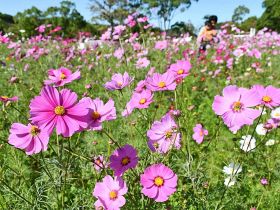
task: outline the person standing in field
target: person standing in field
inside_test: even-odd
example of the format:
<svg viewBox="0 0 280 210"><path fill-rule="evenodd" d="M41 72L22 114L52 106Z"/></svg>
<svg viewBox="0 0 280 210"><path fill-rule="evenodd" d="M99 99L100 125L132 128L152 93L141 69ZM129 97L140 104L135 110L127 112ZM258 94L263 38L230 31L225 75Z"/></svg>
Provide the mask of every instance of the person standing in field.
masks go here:
<svg viewBox="0 0 280 210"><path fill-rule="evenodd" d="M199 51L198 55L200 56L200 53L204 53L206 51L207 47L207 46L211 46L213 44L214 38L217 34L216 28L217 20L218 20L217 16L213 15L214 16L210 16L208 20L206 21L204 26L200 31L197 38L197 43L199 46Z"/></svg>

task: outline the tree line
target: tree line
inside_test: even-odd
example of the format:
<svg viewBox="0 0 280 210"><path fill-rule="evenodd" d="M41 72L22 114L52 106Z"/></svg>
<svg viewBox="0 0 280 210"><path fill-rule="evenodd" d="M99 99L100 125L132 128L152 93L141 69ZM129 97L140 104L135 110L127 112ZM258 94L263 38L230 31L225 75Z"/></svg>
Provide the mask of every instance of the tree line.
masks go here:
<svg viewBox="0 0 280 210"><path fill-rule="evenodd" d="M92 19L91 23L87 22L81 14L77 10L75 5L72 1L66 0L62 0L59 7L50 7L43 11L35 7L19 12L14 16L6 14L0 13L0 31L6 32L11 32L18 34L20 30L25 29L25 36L31 36L37 33L35 28L43 24L51 24L54 26L61 26L63 30L60 31L61 35L68 37L75 36L79 31L89 32L93 35L99 35L109 26L113 27L114 26L122 23L128 15L137 11L150 17L158 19L162 30L166 30L172 34L180 34L188 32L191 34L195 34L196 30L191 22L183 21L170 25L173 17L179 12L183 12L189 8L191 4L199 0L112 0L89 0L91 5L90 9L92 12ZM255 15L244 20L244 17L250 13L250 10L244 6L238 6L234 11L231 22L235 23L238 27L247 32L251 27L259 29L266 27L276 31L280 32L280 0L264 0L263 3L264 12L259 19Z"/></svg>

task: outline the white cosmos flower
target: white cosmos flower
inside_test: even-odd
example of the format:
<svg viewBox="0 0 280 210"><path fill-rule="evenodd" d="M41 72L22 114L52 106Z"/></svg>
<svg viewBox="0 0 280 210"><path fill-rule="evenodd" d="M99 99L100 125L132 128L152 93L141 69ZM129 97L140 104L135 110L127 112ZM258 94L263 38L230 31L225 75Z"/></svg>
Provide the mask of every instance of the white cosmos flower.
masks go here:
<svg viewBox="0 0 280 210"><path fill-rule="evenodd" d="M268 130L264 128L264 124L261 124L257 125L256 129L256 133L259 135L266 135L267 131Z"/></svg>
<svg viewBox="0 0 280 210"><path fill-rule="evenodd" d="M224 181L225 186L229 187L233 186L236 182L236 179L231 177L227 177Z"/></svg>
<svg viewBox="0 0 280 210"><path fill-rule="evenodd" d="M275 144L277 142L275 140L271 139L270 139L264 144L267 146L271 146Z"/></svg>
<svg viewBox="0 0 280 210"><path fill-rule="evenodd" d="M223 168L223 172L226 174L231 176L236 175L242 171L242 168L240 164L231 163L227 166L224 166Z"/></svg>
<svg viewBox="0 0 280 210"><path fill-rule="evenodd" d="M250 135L246 135L248 136L242 136L242 139L240 141L240 147L243 151L248 152L254 149L255 149L256 145L256 139Z"/></svg>
<svg viewBox="0 0 280 210"><path fill-rule="evenodd" d="M280 107L277 108L273 110L272 109L271 116L271 117L275 119L280 119Z"/></svg>

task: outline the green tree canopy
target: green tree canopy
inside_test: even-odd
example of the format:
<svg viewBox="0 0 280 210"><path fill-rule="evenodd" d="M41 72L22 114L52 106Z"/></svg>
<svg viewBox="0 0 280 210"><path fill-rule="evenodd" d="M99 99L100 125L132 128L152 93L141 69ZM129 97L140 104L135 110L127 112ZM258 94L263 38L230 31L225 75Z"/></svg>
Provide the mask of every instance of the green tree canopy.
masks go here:
<svg viewBox="0 0 280 210"><path fill-rule="evenodd" d="M250 13L250 11L246 6L242 5L238 6L237 9L236 7L232 16L232 22L241 22L245 16L245 15Z"/></svg>
<svg viewBox="0 0 280 210"><path fill-rule="evenodd" d="M273 30L280 32L280 1L278 0L264 0L263 5L263 6L265 9L264 13L262 15L259 19L257 23L257 28L260 29L266 27L267 27Z"/></svg>

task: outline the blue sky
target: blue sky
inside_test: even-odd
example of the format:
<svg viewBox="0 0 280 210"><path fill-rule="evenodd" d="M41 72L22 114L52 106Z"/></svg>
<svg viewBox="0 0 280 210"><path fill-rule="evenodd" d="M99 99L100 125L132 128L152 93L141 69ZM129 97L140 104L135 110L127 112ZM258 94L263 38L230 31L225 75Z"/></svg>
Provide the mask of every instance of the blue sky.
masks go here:
<svg viewBox="0 0 280 210"><path fill-rule="evenodd" d="M173 23L177 21L191 21L196 27L200 27L203 23L203 19L204 15L210 14L214 14L219 17L219 21L223 21L230 20L234 10L238 5L244 5L250 9L249 17L255 15L259 17L263 11L262 4L262 0L199 0L198 2L194 2L190 8L183 13L177 12L172 22ZM50 6L58 6L60 1L61 0L0 0L0 12L9 14L13 15L20 11L35 6L42 10L44 10ZM91 20L91 13L89 9L90 1L88 0L73 0L75 3L78 11L84 16L86 20ZM156 25L159 25L158 21L155 19L151 21Z"/></svg>

